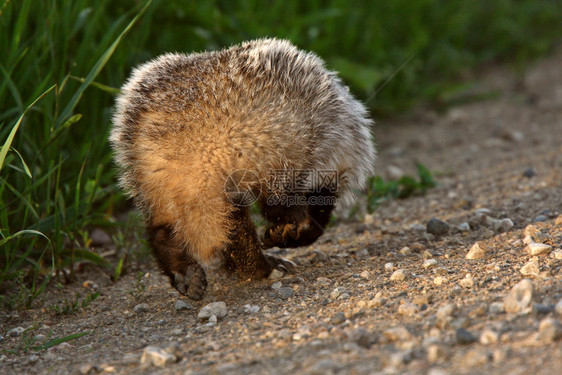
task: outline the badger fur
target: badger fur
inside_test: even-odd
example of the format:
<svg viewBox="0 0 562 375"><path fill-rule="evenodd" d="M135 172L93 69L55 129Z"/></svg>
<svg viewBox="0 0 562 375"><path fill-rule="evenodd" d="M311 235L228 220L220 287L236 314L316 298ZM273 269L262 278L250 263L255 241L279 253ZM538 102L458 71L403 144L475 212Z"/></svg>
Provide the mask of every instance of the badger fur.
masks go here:
<svg viewBox="0 0 562 375"><path fill-rule="evenodd" d="M340 207L353 202L354 191L362 189L367 177L373 173L375 153L370 133L371 121L364 106L353 97L335 74L326 69L322 60L312 53L301 51L285 40L263 39L243 43L220 51L188 54L169 53L137 67L123 87L117 100L110 140L120 172L119 182L146 217L148 238L159 265L179 292L194 299L201 299L207 286L204 265L219 255L224 256L227 269L234 270L244 277L257 278L267 277L274 268L286 271L293 263L263 253L262 249L273 246L293 247L311 244L322 234L336 203ZM263 214L270 224L262 238L258 239L244 192L256 199ZM298 203L287 204L287 197Z"/></svg>

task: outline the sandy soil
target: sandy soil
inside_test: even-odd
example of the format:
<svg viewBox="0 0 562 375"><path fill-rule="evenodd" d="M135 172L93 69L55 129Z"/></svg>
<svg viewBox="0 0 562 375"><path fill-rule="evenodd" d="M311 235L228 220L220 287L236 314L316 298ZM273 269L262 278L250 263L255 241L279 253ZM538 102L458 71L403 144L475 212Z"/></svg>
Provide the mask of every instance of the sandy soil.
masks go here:
<svg viewBox="0 0 562 375"><path fill-rule="evenodd" d="M503 69L494 68L481 73L479 90L498 90L497 98L454 107L441 115L425 109L407 118L377 123L375 133L379 150L378 171L384 177L414 173L417 161L434 171L440 185L422 196L384 202L378 210L361 221L339 222L310 247L274 252L298 263L297 274L251 283L211 276L206 299L197 303L179 295L159 273L150 257L130 261L127 274L114 283L107 272L90 264L83 267L75 282L60 288L53 283L40 303L30 311L0 311L0 374L44 373L193 374L436 374L556 374L562 366L562 56L561 52L536 64L523 79L516 80ZM83 297L99 289L99 298L69 314L56 314L51 308L79 292ZM214 301L226 302L227 315L214 322L197 318L200 308ZM449 232L439 235L428 233L425 226L432 217L447 222ZM52 339L85 332L83 336L45 350L31 349ZM466 257L476 243L480 249L473 260ZM146 275L137 280L139 270Z"/></svg>

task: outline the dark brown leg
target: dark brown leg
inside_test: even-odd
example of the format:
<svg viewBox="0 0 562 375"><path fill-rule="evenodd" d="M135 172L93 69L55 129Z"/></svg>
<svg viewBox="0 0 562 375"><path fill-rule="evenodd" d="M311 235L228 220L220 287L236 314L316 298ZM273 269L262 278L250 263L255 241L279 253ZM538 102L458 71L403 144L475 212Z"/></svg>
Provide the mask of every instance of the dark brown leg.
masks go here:
<svg viewBox="0 0 562 375"><path fill-rule="evenodd" d="M325 228L329 221L335 205L336 196L328 191L324 190L317 193L308 193L302 196L307 203L306 205L282 206L284 205L268 205L263 201L261 202L262 212L271 225L265 232L263 240L264 246L267 248L275 246L289 248L309 245L316 241L323 233Z"/></svg>
<svg viewBox="0 0 562 375"><path fill-rule="evenodd" d="M258 279L267 277L274 268L284 271L291 271L295 266L292 262L269 255L263 254L257 234L255 226L249 215L249 209L246 207L235 207L232 218L236 224L231 234L231 242L225 251L230 267L234 266L239 273L244 277L249 277L253 279Z"/></svg>
<svg viewBox="0 0 562 375"><path fill-rule="evenodd" d="M154 255L161 269L170 279L171 285L181 293L195 300L200 300L203 298L207 285L206 277L204 269L189 254L185 244L183 244L174 237L171 227L167 226L150 226L147 228L148 238Z"/></svg>

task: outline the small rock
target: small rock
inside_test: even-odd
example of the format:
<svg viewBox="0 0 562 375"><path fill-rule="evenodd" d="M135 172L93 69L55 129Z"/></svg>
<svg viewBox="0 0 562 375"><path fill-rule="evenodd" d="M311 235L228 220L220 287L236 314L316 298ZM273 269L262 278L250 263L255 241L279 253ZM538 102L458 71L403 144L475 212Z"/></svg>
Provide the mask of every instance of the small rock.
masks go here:
<svg viewBox="0 0 562 375"><path fill-rule="evenodd" d="M111 245L113 242L110 236L103 230L98 228L94 228L91 233L90 235L91 243L92 246L104 246Z"/></svg>
<svg viewBox="0 0 562 375"><path fill-rule="evenodd" d="M410 248L406 246L402 248L401 248L399 252L400 254L404 256L408 256L412 254L412 252Z"/></svg>
<svg viewBox="0 0 562 375"><path fill-rule="evenodd" d="M438 263L436 259L428 259L426 260L425 260L422 266L424 267L422 268L429 269L435 267Z"/></svg>
<svg viewBox="0 0 562 375"><path fill-rule="evenodd" d="M541 315L548 314L554 312L555 308L555 306L551 304L543 304L535 303L533 304L532 305L532 313L535 315Z"/></svg>
<svg viewBox="0 0 562 375"><path fill-rule="evenodd" d="M331 323L337 325L341 324L341 323L345 322L346 318L344 313L343 312L339 312L331 319Z"/></svg>
<svg viewBox="0 0 562 375"><path fill-rule="evenodd" d="M387 174L389 178L390 179L394 180L398 180L404 176L405 174L403 170L393 165L389 165L387 168Z"/></svg>
<svg viewBox="0 0 562 375"><path fill-rule="evenodd" d="M457 228L460 232L468 232L470 231L470 227L469 223L465 222L464 222L460 224L459 224Z"/></svg>
<svg viewBox="0 0 562 375"><path fill-rule="evenodd" d="M176 356L160 348L152 346L149 346L144 349L141 359L141 364L146 365L153 365L159 367L163 367L170 364L174 363L176 360Z"/></svg>
<svg viewBox="0 0 562 375"><path fill-rule="evenodd" d="M493 302L489 305L488 311L492 314L499 314L505 312L505 307L503 302Z"/></svg>
<svg viewBox="0 0 562 375"><path fill-rule="evenodd" d="M553 257L558 260L562 260L562 249L557 249L559 250L556 250L551 253L551 257Z"/></svg>
<svg viewBox="0 0 562 375"><path fill-rule="evenodd" d="M562 299L561 299L556 303L555 307L555 311L558 315L562 315Z"/></svg>
<svg viewBox="0 0 562 375"><path fill-rule="evenodd" d="M504 303L505 311L509 313L516 313L521 312L528 308L533 298L534 289L532 281L528 279L523 279L512 288L506 297Z"/></svg>
<svg viewBox="0 0 562 375"><path fill-rule="evenodd" d="M438 361L444 358L444 354L445 354L443 349L440 345L434 344L431 345L427 347L427 360L431 363L433 363Z"/></svg>
<svg viewBox="0 0 562 375"><path fill-rule="evenodd" d="M499 337L498 333L494 331L489 329L486 329L481 333L479 341L482 345L486 345L495 344L499 341Z"/></svg>
<svg viewBox="0 0 562 375"><path fill-rule="evenodd" d="M548 217L544 215L539 215L532 221L537 222L544 222L548 221Z"/></svg>
<svg viewBox="0 0 562 375"><path fill-rule="evenodd" d="M562 332L557 321L550 317L542 319L539 325L539 339L544 342L549 343L555 341L560 337Z"/></svg>
<svg viewBox="0 0 562 375"><path fill-rule="evenodd" d="M550 253L552 250L552 246L546 244L531 242L526 247L526 249L527 253L533 256L538 255Z"/></svg>
<svg viewBox="0 0 562 375"><path fill-rule="evenodd" d="M534 259L533 259L528 262L520 269L520 273L525 276L538 276L540 272L538 260Z"/></svg>
<svg viewBox="0 0 562 375"><path fill-rule="evenodd" d="M96 374L101 372L101 369L94 365L90 364L84 364L79 367L79 373L83 375L87 375Z"/></svg>
<svg viewBox="0 0 562 375"><path fill-rule="evenodd" d="M270 274L268 279L275 280L282 278L284 275L285 274L281 271L277 269L274 269Z"/></svg>
<svg viewBox="0 0 562 375"><path fill-rule="evenodd" d="M492 227L493 230L498 233L503 233L509 231L514 225L511 219L507 218L495 221Z"/></svg>
<svg viewBox="0 0 562 375"><path fill-rule="evenodd" d="M467 254L466 255L466 259L481 259L485 257L486 256L486 252L484 248L480 246L479 242L476 242L471 248Z"/></svg>
<svg viewBox="0 0 562 375"><path fill-rule="evenodd" d="M387 303L386 299L381 296L377 295L375 297L368 302L367 306L370 308L374 308L382 306Z"/></svg>
<svg viewBox="0 0 562 375"><path fill-rule="evenodd" d="M464 288L472 288L474 285L474 280L471 275L472 274L467 274L464 278L459 281L459 284Z"/></svg>
<svg viewBox="0 0 562 375"><path fill-rule="evenodd" d="M384 267L385 271L389 271L393 270L395 266L394 267L394 263L390 262L386 263L385 263Z"/></svg>
<svg viewBox="0 0 562 375"><path fill-rule="evenodd" d="M523 172L523 176L527 178L532 178L536 173L534 169L532 168L528 168Z"/></svg>
<svg viewBox="0 0 562 375"><path fill-rule="evenodd" d="M449 224L444 221L440 220L436 218L431 218L433 219L429 220L426 226L426 230L427 232L436 236L441 236L446 235L449 231Z"/></svg>
<svg viewBox="0 0 562 375"><path fill-rule="evenodd" d="M279 290L282 286L283 284L282 283L278 281L279 282L275 282L271 285L271 289L274 290Z"/></svg>
<svg viewBox="0 0 562 375"><path fill-rule="evenodd" d="M484 348L480 347L476 347L469 350L464 357L462 361L462 366L468 369L473 368L477 366L481 366L488 362L489 358L488 350Z"/></svg>
<svg viewBox="0 0 562 375"><path fill-rule="evenodd" d="M342 295L346 291L344 287L336 287L330 294L329 298L333 300L335 300Z"/></svg>
<svg viewBox="0 0 562 375"><path fill-rule="evenodd" d="M447 279L445 277L441 276L436 276L433 281L435 285L441 285L447 282Z"/></svg>
<svg viewBox="0 0 562 375"><path fill-rule="evenodd" d="M171 332L171 335L176 336L178 336L182 334L183 332L183 330L179 328L175 329L174 328Z"/></svg>
<svg viewBox="0 0 562 375"><path fill-rule="evenodd" d="M390 280L393 281L401 281L405 280L408 275L408 271L404 269L398 269L390 276Z"/></svg>
<svg viewBox="0 0 562 375"><path fill-rule="evenodd" d="M208 322L207 325L212 326L216 325L218 321L218 320L217 316L213 314L208 318Z"/></svg>
<svg viewBox="0 0 562 375"><path fill-rule="evenodd" d="M215 315L219 319L224 318L227 314L227 308L225 302L213 302L208 304L201 309L198 314L198 318L201 320L208 320L211 316Z"/></svg>
<svg viewBox="0 0 562 375"><path fill-rule="evenodd" d="M193 310L194 308L193 306L186 302L182 300L178 300L175 302L174 309L179 311L188 310Z"/></svg>
<svg viewBox="0 0 562 375"><path fill-rule="evenodd" d="M256 313L260 311L260 307L256 305L251 305L247 304L243 306L244 312L250 314Z"/></svg>
<svg viewBox="0 0 562 375"><path fill-rule="evenodd" d="M22 327L16 327L11 329L7 332L7 336L10 337L16 337L18 336L26 330Z"/></svg>
<svg viewBox="0 0 562 375"><path fill-rule="evenodd" d="M142 303L137 305L133 308L133 311L136 313L143 313L149 311L149 305L146 303Z"/></svg>
<svg viewBox="0 0 562 375"><path fill-rule="evenodd" d="M400 341L408 341L412 339L412 336L410 332L403 326L399 326L397 327L391 328L383 332L383 336L388 340L391 342Z"/></svg>
<svg viewBox="0 0 562 375"><path fill-rule="evenodd" d="M403 302L398 308L398 313L401 315L409 316L411 317L415 315L419 311L419 307L409 302Z"/></svg>
<svg viewBox="0 0 562 375"><path fill-rule="evenodd" d="M293 289L290 287L282 287L278 289L277 292L278 297L284 300L286 300L291 297L292 297L293 293Z"/></svg>
<svg viewBox="0 0 562 375"><path fill-rule="evenodd" d="M370 279L372 276L370 272L366 270L362 272L361 271L360 277L364 279Z"/></svg>
<svg viewBox="0 0 562 375"><path fill-rule="evenodd" d="M477 340L475 336L469 331L463 328L459 328L455 330L455 335L456 341L457 343L463 345L470 344L476 341Z"/></svg>
<svg viewBox="0 0 562 375"><path fill-rule="evenodd" d="M456 307L454 304L449 303L439 308L436 314L437 319L442 320L443 320L447 319L451 317Z"/></svg>
<svg viewBox="0 0 562 375"><path fill-rule="evenodd" d="M369 349L376 340L376 337L374 337L366 330L362 328L358 328L350 332L348 335L351 341L355 342L358 346L364 348Z"/></svg>

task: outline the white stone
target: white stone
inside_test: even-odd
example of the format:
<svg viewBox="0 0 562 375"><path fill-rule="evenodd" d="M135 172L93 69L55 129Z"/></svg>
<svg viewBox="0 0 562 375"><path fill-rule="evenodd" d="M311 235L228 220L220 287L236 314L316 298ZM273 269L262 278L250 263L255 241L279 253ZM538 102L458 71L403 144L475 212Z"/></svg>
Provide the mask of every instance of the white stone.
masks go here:
<svg viewBox="0 0 562 375"><path fill-rule="evenodd" d="M550 253L551 249L552 251L552 246L545 244L532 242L527 245L526 249L527 253L533 256L538 255Z"/></svg>
<svg viewBox="0 0 562 375"><path fill-rule="evenodd" d="M152 346L149 346L144 349L141 359L141 364L147 365L151 364L158 367L163 367L172 363L176 362L176 356L160 348Z"/></svg>
<svg viewBox="0 0 562 375"><path fill-rule="evenodd" d="M209 319L209 318L214 315L219 319L224 318L227 314L227 308L225 302L212 302L203 307L198 314L198 319L203 320Z"/></svg>
<svg viewBox="0 0 562 375"><path fill-rule="evenodd" d="M478 242L476 242L471 248L467 254L466 255L466 259L481 259L485 257L486 255L486 251L480 246Z"/></svg>

